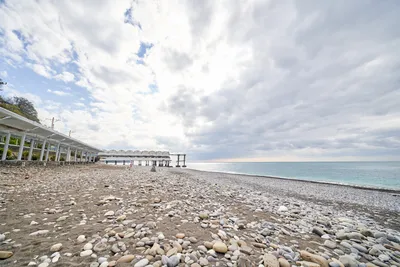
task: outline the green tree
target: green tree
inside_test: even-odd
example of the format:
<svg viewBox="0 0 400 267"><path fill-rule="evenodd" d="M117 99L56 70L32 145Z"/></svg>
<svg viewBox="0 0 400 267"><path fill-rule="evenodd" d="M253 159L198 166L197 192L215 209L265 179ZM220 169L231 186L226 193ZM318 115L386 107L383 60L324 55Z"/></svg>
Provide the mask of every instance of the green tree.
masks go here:
<svg viewBox="0 0 400 267"><path fill-rule="evenodd" d="M31 103L28 99L21 97L13 97L10 102L15 106L19 108L19 109L25 116L27 118L34 121L39 122L38 115L38 114L32 102Z"/></svg>

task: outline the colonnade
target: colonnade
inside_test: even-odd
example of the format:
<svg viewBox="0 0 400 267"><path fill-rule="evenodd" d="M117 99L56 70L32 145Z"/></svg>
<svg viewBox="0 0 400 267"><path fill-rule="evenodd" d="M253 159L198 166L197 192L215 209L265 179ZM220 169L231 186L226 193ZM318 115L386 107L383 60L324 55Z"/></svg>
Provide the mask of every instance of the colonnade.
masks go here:
<svg viewBox="0 0 400 267"><path fill-rule="evenodd" d="M16 160L20 161L23 160L23 155L24 149L28 150L28 156L24 160L32 161L35 149L40 151L39 156L36 161L51 161L82 162L94 162L97 154L96 152L83 149L79 147L69 145L67 142L63 142L65 139L59 141L57 140L52 140L51 138L54 134L48 136L44 138L32 137L28 136L26 132L19 134L9 132L5 132L0 140L3 145L3 151L1 156L1 160L4 161L8 160L7 157L7 153L10 147L18 147L18 152ZM14 144L10 144L11 137L15 137L16 135L18 138L19 145ZM29 144L30 142L29 147L25 146L26 140ZM50 152L54 152L54 156L50 157ZM71 155L72 150L74 150L74 156ZM63 153L66 157L61 157Z"/></svg>

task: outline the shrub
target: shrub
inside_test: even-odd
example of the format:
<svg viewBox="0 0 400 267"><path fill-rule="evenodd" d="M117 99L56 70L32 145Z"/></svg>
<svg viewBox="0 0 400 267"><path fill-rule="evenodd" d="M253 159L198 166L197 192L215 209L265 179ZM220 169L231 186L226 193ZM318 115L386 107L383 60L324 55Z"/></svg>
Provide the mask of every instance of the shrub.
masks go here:
<svg viewBox="0 0 400 267"><path fill-rule="evenodd" d="M30 151L25 150L27 151L23 151L22 155L22 159L24 160L28 160L29 152Z"/></svg>
<svg viewBox="0 0 400 267"><path fill-rule="evenodd" d="M39 159L40 155L38 154L33 154L32 156L32 160L35 161Z"/></svg>
<svg viewBox="0 0 400 267"><path fill-rule="evenodd" d="M12 157L12 152L9 148L7 151L6 159L11 159ZM4 149L5 148L0 148L0 156L2 156Z"/></svg>

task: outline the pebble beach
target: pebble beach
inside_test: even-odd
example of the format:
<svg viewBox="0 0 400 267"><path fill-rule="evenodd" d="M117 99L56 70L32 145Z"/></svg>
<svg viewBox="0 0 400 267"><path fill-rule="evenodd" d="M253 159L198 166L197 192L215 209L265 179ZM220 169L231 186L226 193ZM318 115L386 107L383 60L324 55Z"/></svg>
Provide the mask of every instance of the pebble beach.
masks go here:
<svg viewBox="0 0 400 267"><path fill-rule="evenodd" d="M400 191L379 190L263 177L197 171L188 169L158 168L152 173L148 167L111 166L96 164L79 166L17 167L0 167L0 266L85 266L92 267L123 266L145 267L204 266L329 267L400 267Z"/></svg>

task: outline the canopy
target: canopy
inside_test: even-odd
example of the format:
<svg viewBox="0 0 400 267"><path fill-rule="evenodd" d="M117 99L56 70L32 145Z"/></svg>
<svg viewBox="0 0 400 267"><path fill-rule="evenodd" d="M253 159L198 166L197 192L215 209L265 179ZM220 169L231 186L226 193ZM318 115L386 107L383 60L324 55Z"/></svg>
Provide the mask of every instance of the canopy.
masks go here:
<svg viewBox="0 0 400 267"><path fill-rule="evenodd" d="M61 133L54 130L17 114L0 107L0 131L8 133L21 135L25 133L28 136L44 140L45 138L49 142L61 143L68 146L72 148L80 149L84 151L92 152L97 153L103 150L101 150Z"/></svg>

